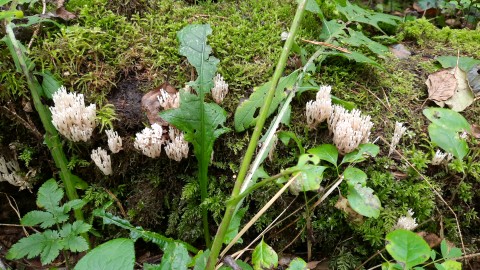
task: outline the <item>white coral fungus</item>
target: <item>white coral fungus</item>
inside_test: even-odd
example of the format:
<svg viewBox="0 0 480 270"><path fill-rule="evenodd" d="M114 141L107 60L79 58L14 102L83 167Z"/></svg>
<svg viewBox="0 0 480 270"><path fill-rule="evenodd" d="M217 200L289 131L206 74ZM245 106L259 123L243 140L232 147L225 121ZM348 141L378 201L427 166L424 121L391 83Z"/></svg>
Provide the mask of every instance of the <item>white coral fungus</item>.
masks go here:
<svg viewBox="0 0 480 270"><path fill-rule="evenodd" d="M329 118L332 112L331 95L330 97L331 90L331 86L321 86L319 90L316 95L316 100L307 102L306 107L307 124L311 128L315 128L321 123Z"/></svg>
<svg viewBox="0 0 480 270"><path fill-rule="evenodd" d="M91 136L96 125L96 105L92 104L85 108L84 97L82 94L71 93L67 93L66 88L62 86L60 89L53 94L54 107L49 107L52 114L52 123L58 131L68 139L75 142L82 141L87 141Z"/></svg>
<svg viewBox="0 0 480 270"><path fill-rule="evenodd" d="M166 155L167 153L168 158L172 159L176 161L179 161L184 158L187 158L189 150L188 143L184 138L184 134L178 130L174 128L170 127L169 133L170 141L166 143L165 149Z"/></svg>
<svg viewBox="0 0 480 270"><path fill-rule="evenodd" d="M112 130L108 130L104 131L106 132L108 139L108 144L109 148L112 152L113 153L118 153L121 149L122 151L122 139L118 134L118 133Z"/></svg>
<svg viewBox="0 0 480 270"><path fill-rule="evenodd" d="M396 122L395 126L394 135L393 133L392 141L390 145L389 154L387 155L391 155L395 149L396 146L399 142L401 138L405 132L406 131L406 127L403 126L403 123L397 122Z"/></svg>
<svg viewBox="0 0 480 270"><path fill-rule="evenodd" d="M139 150L145 155L154 158L159 157L161 153L161 148L164 141L162 137L163 131L162 127L158 124L154 123L151 128L147 128L143 129L141 133L137 133L135 138L134 147Z"/></svg>
<svg viewBox="0 0 480 270"><path fill-rule="evenodd" d="M91 156L92 159L96 165L105 175L109 175L112 173L111 160L110 156L106 153L108 152L100 147L92 151Z"/></svg>
<svg viewBox="0 0 480 270"><path fill-rule="evenodd" d="M167 90L161 89L160 88L160 93L158 97L157 97L159 101L161 108L162 106L165 110L169 109L178 108L180 104L179 95L179 93L171 94L166 91Z"/></svg>
<svg viewBox="0 0 480 270"><path fill-rule="evenodd" d="M357 148L359 144L368 142L370 131L374 124L370 120L370 116L361 115L361 111L354 109L350 112L338 105L333 105L333 111L328 121L329 125L329 129L333 132L333 142L341 154L345 154L351 152Z"/></svg>
<svg viewBox="0 0 480 270"><path fill-rule="evenodd" d="M448 162L453 158L453 155L449 153L443 153L442 151L438 150L437 150L433 158L432 159L431 164L434 165L440 165L444 160Z"/></svg>
<svg viewBox="0 0 480 270"><path fill-rule="evenodd" d="M11 185L18 186L20 190L26 189L27 188L31 188L31 184L26 181L26 177L24 177L18 172L20 172L20 168L18 163L17 160L12 160L7 162L3 156L0 156L0 182L2 181L6 181L10 183Z"/></svg>
<svg viewBox="0 0 480 270"><path fill-rule="evenodd" d="M214 101L218 104L220 104L228 93L228 84L226 83L225 82L223 77L219 74L217 74L214 78L214 86L211 90Z"/></svg>
<svg viewBox="0 0 480 270"><path fill-rule="evenodd" d="M393 227L396 229L402 229L411 230L415 229L418 225L415 218L413 218L414 213L412 209L409 209L406 216L402 216L398 219L397 224Z"/></svg>

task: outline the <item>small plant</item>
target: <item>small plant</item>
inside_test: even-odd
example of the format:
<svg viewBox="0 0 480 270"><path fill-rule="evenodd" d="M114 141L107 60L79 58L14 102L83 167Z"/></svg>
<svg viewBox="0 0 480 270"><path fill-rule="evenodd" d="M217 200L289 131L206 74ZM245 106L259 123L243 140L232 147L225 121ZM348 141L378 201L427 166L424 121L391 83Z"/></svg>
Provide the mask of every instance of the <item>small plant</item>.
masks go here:
<svg viewBox="0 0 480 270"><path fill-rule="evenodd" d="M395 259L395 262L388 261L382 264L382 270L407 270L411 269L420 270L429 265L433 264L437 270L442 270L453 269L451 270L461 269L461 263L453 260L462 256L462 252L459 248L449 247L445 239L441 241L440 250L441 258L437 258L438 252L431 249L426 241L420 236L408 230L402 229L398 229L387 234L386 238L387 242L386 249L389 254ZM431 258L431 262L426 262Z"/></svg>
<svg viewBox="0 0 480 270"><path fill-rule="evenodd" d="M90 248L83 234L90 230L92 226L82 221L68 222L71 210L79 209L83 207L85 203L81 199L72 200L60 206L60 203L64 196L64 192L58 185L54 179L50 179L43 184L39 189L37 195L37 205L45 210L35 210L28 213L21 219L21 224L25 226L35 226L39 225L42 229L47 229L43 232L38 232L22 239L11 247L6 256L7 259L19 259L24 257L31 258L40 256L42 265L50 263L58 256L60 251L82 252ZM58 229L48 229L47 228L55 227ZM68 265L68 256L65 257Z"/></svg>

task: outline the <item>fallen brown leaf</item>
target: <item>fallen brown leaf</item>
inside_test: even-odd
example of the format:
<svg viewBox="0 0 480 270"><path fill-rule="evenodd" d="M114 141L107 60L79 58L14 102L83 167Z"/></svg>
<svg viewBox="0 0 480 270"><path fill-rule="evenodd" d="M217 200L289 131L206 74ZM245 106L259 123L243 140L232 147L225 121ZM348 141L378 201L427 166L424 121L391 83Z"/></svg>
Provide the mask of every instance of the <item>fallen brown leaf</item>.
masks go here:
<svg viewBox="0 0 480 270"><path fill-rule="evenodd" d="M62 7L56 9L56 16L59 17L64 20L67 21L74 19L78 18L77 17L75 14L68 11L62 6Z"/></svg>
<svg viewBox="0 0 480 270"><path fill-rule="evenodd" d="M471 125L471 129L472 137L473 135L476 139L480 139L480 126L475 124L473 124Z"/></svg>
<svg viewBox="0 0 480 270"><path fill-rule="evenodd" d="M423 231L419 232L418 231L417 235L421 236L428 244L430 248L432 248L436 247L440 244L442 240L440 237L433 233L430 233Z"/></svg>
<svg viewBox="0 0 480 270"><path fill-rule="evenodd" d="M436 101L444 101L448 99L453 96L457 87L457 80L453 73L453 69L445 69L440 71L439 71L429 75L425 83L426 83L428 90L428 95L429 93L428 99Z"/></svg>
<svg viewBox="0 0 480 270"><path fill-rule="evenodd" d="M143 96L141 101L142 109L145 111L150 124L156 123L162 126L167 126L170 125L157 114L162 110L158 97L160 94L160 90L163 89L170 94L174 94L178 91L174 87L167 82L166 82L159 87L147 93Z"/></svg>

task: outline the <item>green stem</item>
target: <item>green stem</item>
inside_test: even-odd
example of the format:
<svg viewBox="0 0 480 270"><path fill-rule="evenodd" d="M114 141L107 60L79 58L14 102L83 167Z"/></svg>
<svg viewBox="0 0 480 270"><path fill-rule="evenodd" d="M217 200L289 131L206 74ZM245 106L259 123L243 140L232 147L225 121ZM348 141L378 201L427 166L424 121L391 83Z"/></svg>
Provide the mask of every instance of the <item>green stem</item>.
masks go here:
<svg viewBox="0 0 480 270"><path fill-rule="evenodd" d="M57 131L53 125L50 112L47 107L41 102L40 93L43 91L41 86L34 76L33 77L26 63L25 58L19 43L16 38L10 23L6 24L6 31L13 47L12 57L16 57L21 68L26 78L32 97L35 108L39 114L42 123L45 129L45 141L52 155L56 165L60 170L60 177L63 181L68 199L73 200L79 198L75 188L75 181L70 171L67 166L68 163ZM84 220L82 209L75 209L74 213L76 220Z"/></svg>
<svg viewBox="0 0 480 270"><path fill-rule="evenodd" d="M253 133L243 161L240 168L239 172L231 197L233 198L238 196L249 167L268 114L269 109L279 80L284 70L297 30L299 27L303 13L304 12L307 0L302 0L298 5L289 35L284 45L282 52L271 81L271 85L266 97L265 102L262 107ZM226 208L225 213L214 240L208 262L206 268L208 270L213 270L216 264L224 238L234 213L236 207L235 203L228 202Z"/></svg>

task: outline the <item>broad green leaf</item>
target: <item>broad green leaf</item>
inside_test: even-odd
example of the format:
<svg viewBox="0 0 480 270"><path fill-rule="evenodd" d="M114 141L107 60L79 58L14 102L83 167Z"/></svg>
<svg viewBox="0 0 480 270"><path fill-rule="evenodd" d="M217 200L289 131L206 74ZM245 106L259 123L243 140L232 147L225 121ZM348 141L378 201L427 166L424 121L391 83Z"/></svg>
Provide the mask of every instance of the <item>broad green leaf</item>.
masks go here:
<svg viewBox="0 0 480 270"><path fill-rule="evenodd" d="M98 246L86 254L77 264L73 270L89 270L93 269L98 270L109 270L113 269L118 270L133 270L135 263L135 253L133 240L124 238L118 238L109 241Z"/></svg>
<svg viewBox="0 0 480 270"><path fill-rule="evenodd" d="M384 68L380 64L361 53L354 51L350 51L350 53L340 52L335 52L325 53L329 55L334 55L344 57L350 60L352 60L358 63L363 63L370 64L379 68Z"/></svg>
<svg viewBox="0 0 480 270"><path fill-rule="evenodd" d="M292 183L289 188L292 194L296 195L300 192L310 191L314 190L318 190L320 188L320 184L323 179L323 172L327 167L323 166L307 165L303 165L301 168L301 173Z"/></svg>
<svg viewBox="0 0 480 270"><path fill-rule="evenodd" d="M400 265L396 263L389 262L386 262L382 263L382 270L404 270L404 268Z"/></svg>
<svg viewBox="0 0 480 270"><path fill-rule="evenodd" d="M179 50L181 55L187 57L189 63L194 66L197 71L198 77L196 81L191 85L197 92L202 97L214 87L213 79L216 74L217 68L216 66L220 60L210 55L213 49L207 44L207 37L213 33L210 25L191 24L193 25L188 25L178 32L177 37L180 42L180 48Z"/></svg>
<svg viewBox="0 0 480 270"><path fill-rule="evenodd" d="M21 220L21 224L27 226L34 226L38 224L40 224L41 229L42 228L46 228L50 227L55 224L55 221L53 216L51 213L42 211L35 210L27 213Z"/></svg>
<svg viewBox="0 0 480 270"><path fill-rule="evenodd" d="M348 185L352 185L352 186L358 183L364 186L366 185L367 175L361 170L353 167L350 167L346 168L343 174L344 178L347 182Z"/></svg>
<svg viewBox="0 0 480 270"><path fill-rule="evenodd" d="M253 92L250 96L248 100L242 102L237 108L235 112L234 119L235 129L237 132L241 132L255 125L257 120L260 109L264 102L272 82L268 82L259 87L255 87ZM286 96L285 89L291 89L294 85L299 73L298 69L286 77L280 78L268 112L269 117L277 108Z"/></svg>
<svg viewBox="0 0 480 270"><path fill-rule="evenodd" d="M278 263L278 256L274 250L268 245L262 240L255 248L252 255L252 261L254 270L257 270L270 269L274 267L277 267Z"/></svg>
<svg viewBox="0 0 480 270"><path fill-rule="evenodd" d="M287 270L308 270L306 262L300 258L296 257L298 258L296 258L290 262L289 267L288 266Z"/></svg>
<svg viewBox="0 0 480 270"><path fill-rule="evenodd" d="M334 145L330 144L323 144L319 146L318 146L307 151L307 152L316 156L322 160L324 160L332 164L336 167L337 167L338 154L338 150L337 149Z"/></svg>
<svg viewBox="0 0 480 270"><path fill-rule="evenodd" d="M190 252L197 253L199 250L190 245L181 241L166 237L157 233L144 230L143 228L138 226L136 227L130 224L130 222L119 217L113 215L101 209L97 209L93 211L93 215L99 217L103 218L103 224L112 224L128 230L129 230L131 235L132 239L137 240L139 237L146 241L149 241L156 244L163 250L166 248L167 244L174 242L177 242L185 245Z"/></svg>
<svg viewBox="0 0 480 270"><path fill-rule="evenodd" d="M464 117L459 113L449 109L443 108L427 108L423 110L423 114L433 123L445 129L454 130L452 131L461 132L465 131L470 132L471 128L470 125Z"/></svg>
<svg viewBox="0 0 480 270"><path fill-rule="evenodd" d="M402 20L400 17L390 15L382 13L373 12L362 8L356 5L352 5L349 1L346 1L346 6L337 5L337 10L341 13L346 17L348 21L353 22L357 22L364 23L370 25L374 27L380 31L383 32L383 31L379 25L379 23L383 23L395 26Z"/></svg>
<svg viewBox="0 0 480 270"><path fill-rule="evenodd" d="M225 235L224 240L224 244L229 244L238 233L242 218L246 212L247 208L240 208L235 214L232 219L230 223L226 234ZM239 238L238 243L242 243L242 242L241 238L240 240Z"/></svg>
<svg viewBox="0 0 480 270"><path fill-rule="evenodd" d="M473 67L480 64L480 60L474 59L475 58L466 57L448 56L441 56L436 58L437 61L441 64L443 68L451 68L456 67L458 62L458 64L459 68L466 72L470 71Z"/></svg>
<svg viewBox="0 0 480 270"><path fill-rule="evenodd" d="M206 265L210 254L210 250L206 250L204 253L202 249L201 251L200 251L196 254L191 263L189 266L189 267L194 266L194 270L202 270L206 269ZM193 266L192 264L193 262Z"/></svg>
<svg viewBox="0 0 480 270"><path fill-rule="evenodd" d="M300 155L298 159L298 160L296 168L297 166L300 170L304 165L309 164L317 164L320 162L320 158L318 156L311 154L302 154L304 155Z"/></svg>
<svg viewBox="0 0 480 270"><path fill-rule="evenodd" d="M377 145L369 143L365 143L367 144L363 144L359 145L358 149L352 152L345 155L341 163L341 164L359 162L363 161L368 157L375 157L379 152L379 148Z"/></svg>
<svg viewBox="0 0 480 270"><path fill-rule="evenodd" d="M385 46L377 42L372 40L363 34L362 32L353 30L353 29L348 28L349 37L347 38L342 39L342 43L343 42L352 46L356 47L360 47L364 46L368 48L369 50L378 55L384 55L389 52L389 49Z"/></svg>
<svg viewBox="0 0 480 270"><path fill-rule="evenodd" d="M438 270L447 270L443 265L436 263L434 263L435 268Z"/></svg>
<svg viewBox="0 0 480 270"><path fill-rule="evenodd" d="M405 269L409 269L415 266L423 263L427 261L430 256L430 248L423 238L412 232L408 230L398 229L387 234L386 239L388 242L386 249L388 252L396 261L405 265Z"/></svg>
<svg viewBox="0 0 480 270"><path fill-rule="evenodd" d="M164 251L164 253L159 269L162 270L184 270L188 269L188 264L192 261L185 246L179 243L169 243Z"/></svg>
<svg viewBox="0 0 480 270"><path fill-rule="evenodd" d="M362 215L368 217L378 218L380 213L381 205L379 198L373 194L373 190L368 187L364 187L358 183L354 185L350 185L348 189L348 194L347 198L350 205L353 210Z"/></svg>
<svg viewBox="0 0 480 270"><path fill-rule="evenodd" d="M444 268L444 269L449 270L462 270L462 264L459 262L451 260L447 260L441 264Z"/></svg>
<svg viewBox="0 0 480 270"><path fill-rule="evenodd" d="M42 87L44 95L49 99L52 99L53 94L62 86L62 83L55 78L49 71L45 71L45 72L39 74L43 76Z"/></svg>
<svg viewBox="0 0 480 270"><path fill-rule="evenodd" d="M429 135L433 143L434 143L447 152L450 153L460 160L464 158L467 154L469 149L466 141L460 138L458 133L453 130L443 128L433 123L428 126Z"/></svg>
<svg viewBox="0 0 480 270"><path fill-rule="evenodd" d="M62 189L58 185L54 179L50 179L45 182L39 189L37 195L37 205L40 207L45 209L50 212L54 211L55 207L58 207L60 202L63 197L64 193Z"/></svg>
<svg viewBox="0 0 480 270"><path fill-rule="evenodd" d="M442 258L445 259L457 258L462 256L462 252L459 248L453 247L449 247L445 239L443 239L440 246L441 248L441 250Z"/></svg>
<svg viewBox="0 0 480 270"><path fill-rule="evenodd" d="M235 260L235 263L239 266L239 270L253 270L252 266L251 266L243 261L239 260ZM220 270L233 270L233 268L224 264L225 265L221 265L223 266L218 269Z"/></svg>
<svg viewBox="0 0 480 270"><path fill-rule="evenodd" d="M23 12L19 10L7 10L5 11L1 11L0 14L0 20L2 20L8 18L14 19L15 18L23 18Z"/></svg>
<svg viewBox="0 0 480 270"><path fill-rule="evenodd" d="M334 39L336 38L345 37L348 35L345 31L346 27L345 23L341 22L337 20L332 20L328 21L324 20L323 23L321 33L319 38L322 40Z"/></svg>

